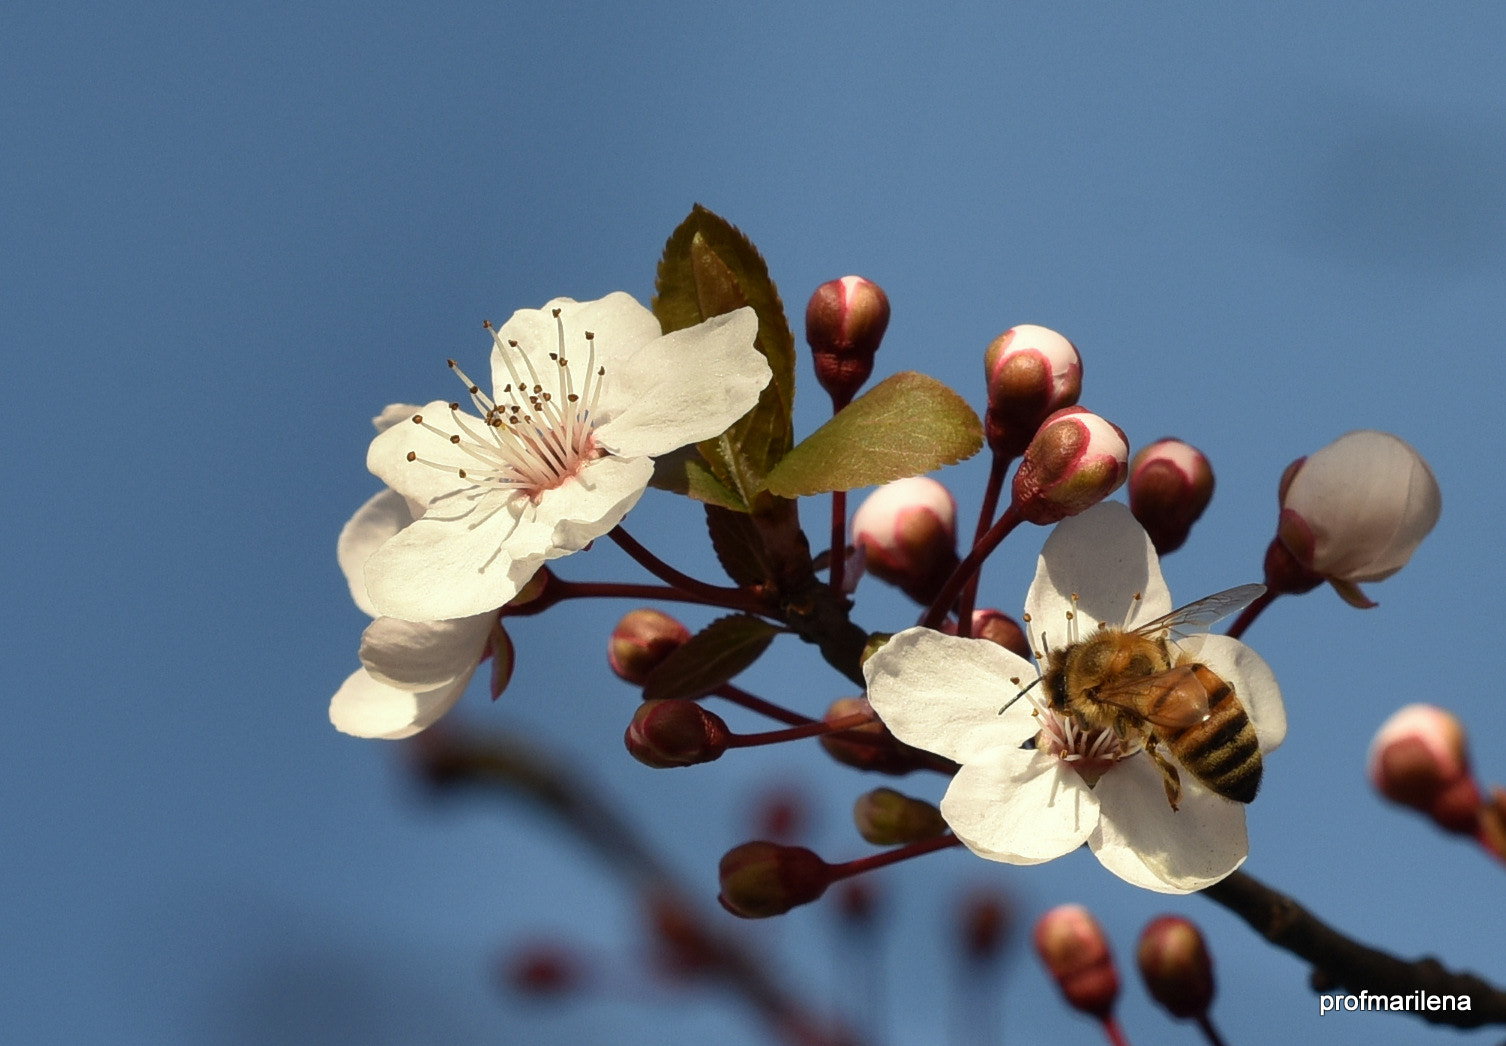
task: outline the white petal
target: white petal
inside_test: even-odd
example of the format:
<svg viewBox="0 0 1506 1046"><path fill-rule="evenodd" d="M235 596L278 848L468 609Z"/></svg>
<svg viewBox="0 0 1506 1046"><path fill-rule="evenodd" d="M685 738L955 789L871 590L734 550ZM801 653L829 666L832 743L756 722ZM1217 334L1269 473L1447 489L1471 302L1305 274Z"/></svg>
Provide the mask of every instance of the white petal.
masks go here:
<svg viewBox="0 0 1506 1046"><path fill-rule="evenodd" d="M1094 790L1103 811L1097 828L1087 842L1105 868L1134 885L1162 893L1190 893L1220 880L1242 864L1248 853L1244 805L1213 794L1183 771L1180 810L1172 811L1164 793L1161 776L1147 756L1137 755L1123 761L1101 777Z"/></svg>
<svg viewBox="0 0 1506 1046"><path fill-rule="evenodd" d="M594 333L597 366L606 366L608 383L616 379L622 361L648 342L661 336L661 326L652 313L625 292L614 292L601 299L584 302L563 298L553 299L541 309L517 310L496 334L503 342L516 341L542 379L554 373L554 366L547 356L560 350L559 325L551 314L553 309L560 308L559 323L563 323L565 354L578 381L584 374L590 351L585 338L585 332ZM512 381L511 373L499 350L494 350L491 358L493 389L499 389Z"/></svg>
<svg viewBox="0 0 1506 1046"><path fill-rule="evenodd" d="M1001 746L962 767L950 784L939 808L956 835L979 856L1012 864L1037 864L1060 857L1085 843L1099 821L1099 803L1078 775L1055 757L1041 752Z"/></svg>
<svg viewBox="0 0 1506 1046"><path fill-rule="evenodd" d="M364 574L365 562L375 550L415 520L410 507L404 498L389 488L375 495L362 505L342 529L337 542L337 560L347 580L353 600L362 611L373 617L378 614L367 593Z"/></svg>
<svg viewBox="0 0 1506 1046"><path fill-rule="evenodd" d="M1266 754L1278 747L1285 738L1287 722L1280 690L1270 667L1254 650L1239 641L1223 635L1209 634L1201 637L1198 659L1231 685L1255 728L1261 751Z"/></svg>
<svg viewBox="0 0 1506 1046"><path fill-rule="evenodd" d="M538 520L535 508L527 499L496 492L472 504L459 497L435 504L427 515L388 541L367 560L365 571L370 599L382 615L413 621L433 621L472 616L504 605L532 577L545 558L554 524ZM440 515L453 504L454 517Z"/></svg>
<svg viewBox="0 0 1506 1046"><path fill-rule="evenodd" d="M482 656L495 614L486 613L447 621L411 622L380 616L362 634L360 657L368 673L379 682L407 690L426 690L441 686L474 671Z"/></svg>
<svg viewBox="0 0 1506 1046"><path fill-rule="evenodd" d="M1150 540L1124 504L1103 501L1080 514L1058 523L1045 543L1025 605L1035 635L1053 650L1068 646L1067 614L1076 611L1079 638L1086 638L1102 623L1117 627L1147 622L1174 609Z"/></svg>
<svg viewBox="0 0 1506 1046"><path fill-rule="evenodd" d="M590 462L576 478L544 493L539 500L538 512L541 523L553 522L553 526L547 558L555 558L577 550L614 528L642 496L653 473L653 461L647 457L626 459L609 456Z"/></svg>
<svg viewBox="0 0 1506 1046"><path fill-rule="evenodd" d="M1036 677L1035 668L1011 652L989 641L948 636L926 628L910 628L894 636L863 665L870 703L893 734L904 742L965 764L992 747L1017 745L1035 732L1031 724L1029 701L1018 701L1002 716L999 710Z"/></svg>
<svg viewBox="0 0 1506 1046"><path fill-rule="evenodd" d="M371 678L363 669L351 674L331 700L329 715L334 727L345 733L367 738L400 739L417 733L439 719L459 700L472 676L469 672L445 686L424 692L411 692L390 687Z"/></svg>
<svg viewBox="0 0 1506 1046"><path fill-rule="evenodd" d="M473 485L457 476L460 469L477 469L476 459L451 443L448 436L462 434L446 401L437 400L423 405L406 423L397 423L377 435L368 449L367 468L390 487L419 505L428 505L436 498L469 488ZM465 424L474 432L484 432L487 428L480 418L462 411ZM433 429L427 428L410 420L414 416L421 416ZM410 461L406 458L411 451L419 460Z"/></svg>
<svg viewBox="0 0 1506 1046"><path fill-rule="evenodd" d="M608 373L602 403L608 420L596 430L602 443L624 456L656 455L721 433L751 409L773 374L754 344L759 325L753 309L746 307L652 341Z"/></svg>

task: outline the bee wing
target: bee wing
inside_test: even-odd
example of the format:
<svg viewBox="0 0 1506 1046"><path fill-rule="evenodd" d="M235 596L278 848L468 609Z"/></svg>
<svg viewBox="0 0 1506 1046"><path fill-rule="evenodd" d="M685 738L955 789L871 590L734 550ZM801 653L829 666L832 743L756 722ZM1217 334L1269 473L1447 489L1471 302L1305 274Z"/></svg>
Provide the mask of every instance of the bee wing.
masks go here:
<svg viewBox="0 0 1506 1046"><path fill-rule="evenodd" d="M1101 688L1093 695L1096 699L1124 709L1155 726L1171 729L1184 729L1202 722L1209 716L1208 692L1198 678L1193 665L1183 664L1152 675Z"/></svg>
<svg viewBox="0 0 1506 1046"><path fill-rule="evenodd" d="M1265 592L1265 586L1257 583L1238 586L1205 597L1134 629L1135 633L1147 636L1158 636L1180 641L1207 631L1212 624L1245 608Z"/></svg>

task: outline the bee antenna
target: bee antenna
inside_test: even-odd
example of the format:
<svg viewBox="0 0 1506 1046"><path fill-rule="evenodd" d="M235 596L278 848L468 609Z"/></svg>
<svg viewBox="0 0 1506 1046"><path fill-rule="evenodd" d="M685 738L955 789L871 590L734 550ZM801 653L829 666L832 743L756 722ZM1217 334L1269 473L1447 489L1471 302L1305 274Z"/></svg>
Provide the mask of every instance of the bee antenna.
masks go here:
<svg viewBox="0 0 1506 1046"><path fill-rule="evenodd" d="M1018 691L1016 695L1000 708L998 714L1002 715L1005 711L1021 698L1026 696L1026 694L1040 682L1042 677L1039 674L1036 679Z"/></svg>

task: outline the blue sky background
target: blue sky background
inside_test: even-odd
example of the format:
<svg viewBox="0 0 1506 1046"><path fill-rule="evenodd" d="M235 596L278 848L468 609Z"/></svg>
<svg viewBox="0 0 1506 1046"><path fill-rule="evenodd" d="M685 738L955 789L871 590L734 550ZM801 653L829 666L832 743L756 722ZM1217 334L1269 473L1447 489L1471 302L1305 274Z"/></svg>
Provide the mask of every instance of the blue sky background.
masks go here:
<svg viewBox="0 0 1506 1046"><path fill-rule="evenodd" d="M566 1010L522 1005L489 986L493 954L539 933L626 955L637 941L627 894L577 843L521 807L433 803L410 783L400 746L339 736L325 717L364 626L333 561L335 533L377 484L363 468L370 416L387 403L450 395L447 355L480 369L488 347L478 323L559 296L650 295L660 245L696 200L735 221L760 245L795 317L818 282L852 271L880 281L895 309L877 374L921 368L981 404L981 350L1020 321L1061 329L1085 354L1085 404L1120 424L1137 446L1172 433L1203 447L1218 470L1219 494L1189 545L1165 564L1179 602L1258 577L1282 467L1354 427L1390 429L1423 451L1444 487L1444 519L1408 569L1372 590L1381 608L1360 614L1326 591L1280 602L1248 634L1282 681L1292 729L1250 814L1251 871L1367 941L1506 981L1499 945L1500 868L1370 795L1362 763L1374 727L1403 702L1439 701L1468 721L1482 778L1506 778L1500 675L1501 341L1506 325L1506 9L1491 3L833 4L103 4L19 2L0 11L0 289L7 395L4 644L12 739L0 766L0 1028L23 1043L645 1043L766 1041L739 1009L693 994L603 998ZM611 793L710 901L719 853L747 837L749 800L772 779L801 783L818 810L814 845L834 860L864 853L845 811L870 781L795 746L736 754L713 766L657 774L629 760L619 743L635 694L605 671L605 633L628 605L604 603L519 622L516 680L496 706L476 691L460 707L467 722L532 733ZM945 1043L951 904L977 882L1012 890L1027 918L1066 900L1095 908L1127 966L1141 924L1167 909L1198 919L1210 937L1223 987L1215 1012L1231 1042L1494 1042L1389 1016L1320 1016L1303 967L1204 900L1154 897L1112 879L1086 853L1024 871L950 852L883 873L891 942L885 1042ZM1096 1042L1019 946L1001 1002L1009 1042ZM830 911L815 908L747 929L817 1001L831 1005ZM633 514L633 532L687 570L714 577L695 509L655 496ZM747 676L749 687L815 711L847 687L793 642ZM984 600L1017 611L1043 534L1029 530L1009 541L985 573ZM1132 1042L1195 1042L1150 1005L1127 968L1123 1018ZM914 610L870 581L860 591L859 621L898 628ZM602 547L561 567L572 578L641 578L615 550ZM978 460L943 474L971 520L987 467ZM797 431L810 432L827 411L803 360ZM940 780L901 786L936 797Z"/></svg>

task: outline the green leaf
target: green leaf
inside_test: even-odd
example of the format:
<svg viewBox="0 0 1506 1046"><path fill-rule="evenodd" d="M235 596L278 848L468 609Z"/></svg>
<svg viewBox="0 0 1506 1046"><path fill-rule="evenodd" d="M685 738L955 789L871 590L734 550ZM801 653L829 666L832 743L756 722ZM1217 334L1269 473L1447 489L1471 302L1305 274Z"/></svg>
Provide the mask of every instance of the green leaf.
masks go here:
<svg viewBox="0 0 1506 1046"><path fill-rule="evenodd" d="M792 411L795 361L794 342L778 291L768 274L766 263L748 238L727 221L698 204L668 239L659 266L652 308L666 333L695 325L713 316L751 304L760 319L756 345L766 358L774 375L753 410L720 436L698 444L701 453L718 482L741 502L747 512L767 475L793 445Z"/></svg>
<svg viewBox="0 0 1506 1046"><path fill-rule="evenodd" d="M645 700L665 698L696 698L708 694L754 663L782 629L751 615L730 615L716 620L677 649L655 668L646 681L643 694Z"/></svg>
<svg viewBox="0 0 1506 1046"><path fill-rule="evenodd" d="M762 537L751 516L744 512L731 511L708 504L705 509L709 533L716 556L730 578L739 585L746 587L768 584L772 578Z"/></svg>
<svg viewBox="0 0 1506 1046"><path fill-rule="evenodd" d="M963 399L944 384L914 371L893 375L858 398L790 451L767 476L767 488L777 496L796 497L873 485L920 474L971 457L984 444L981 420Z"/></svg>
<svg viewBox="0 0 1506 1046"><path fill-rule="evenodd" d="M714 505L745 514L750 510L745 502L725 486L710 469L696 446L687 446L655 458L650 486L690 497L710 505Z"/></svg>

